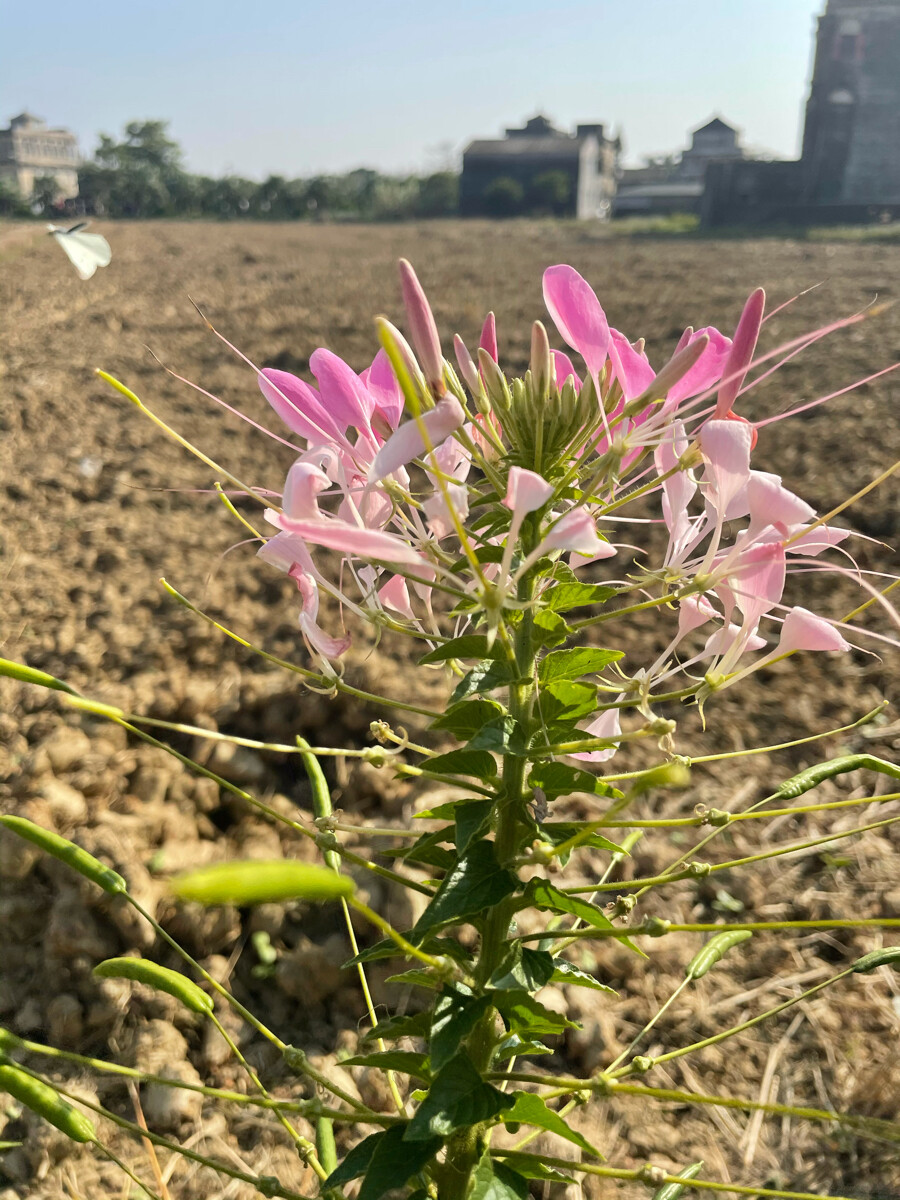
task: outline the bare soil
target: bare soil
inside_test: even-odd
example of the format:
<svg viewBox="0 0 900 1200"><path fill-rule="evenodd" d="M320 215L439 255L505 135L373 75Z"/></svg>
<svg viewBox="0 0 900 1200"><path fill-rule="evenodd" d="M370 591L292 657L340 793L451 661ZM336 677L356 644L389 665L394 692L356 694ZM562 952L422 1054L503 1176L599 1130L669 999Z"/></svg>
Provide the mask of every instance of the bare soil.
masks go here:
<svg viewBox="0 0 900 1200"><path fill-rule="evenodd" d="M173 601L156 582L162 575L194 602L267 652L304 664L292 585L261 565L210 486L217 475L173 443L92 373L98 365L123 379L156 413L247 483L279 489L292 454L167 375L149 353L255 419L275 427L250 370L213 337L190 302L256 362L306 374L309 353L326 344L360 371L374 354L373 315L399 313L394 260L404 254L416 264L445 334L458 331L473 345L486 310L496 310L504 366L524 367L531 319L544 316L539 277L548 263L569 261L592 281L616 326L646 341L660 363L687 323L732 328L749 289L764 284L774 305L819 284L766 327L768 347L879 300L896 300L900 246L792 241L624 240L585 225L513 222L366 227L183 224L101 224L114 250L111 266L82 284L49 238L32 226L0 226L0 298L5 336L0 359L0 653L62 677L91 697L137 712L259 738L358 746L379 711L362 702L313 694ZM53 695L3 680L0 684L0 804L58 830L113 863L165 927L285 1039L328 1061L354 1052L366 1016L338 918L318 910L199 911L171 903L163 882L173 870L229 856L310 855L307 845L119 728L66 711ZM0 843L0 1021L23 1037L223 1086L248 1086L222 1043L165 997L91 977L99 958L136 951L175 964L144 927L57 866L3 837ZM770 1022L653 1073L653 1085L815 1106L900 1121L900 985L885 969L842 983ZM900 1197L900 1154L895 1146L816 1123L636 1100L590 1103L575 1119L614 1165L678 1167L704 1158L706 1178L879 1200ZM682 920L900 916L900 831L893 824L817 850L675 887L640 910ZM849 723L895 692L896 653L809 657L767 671L710 707L706 731L687 713L678 749L693 756L791 740ZM900 383L892 375L762 431L756 459L825 513L900 457ZM796 994L882 942L875 931L759 936L677 1001L646 1043L647 1054L701 1038ZM619 989L619 998L567 988L568 1012L581 1023L551 1061L561 1070L594 1072L617 1054L679 981L699 938L678 934L651 944L649 965L622 949L584 945L580 962ZM879 724L782 752L698 766L687 791L649 796L642 815L686 815L698 801L731 809L757 801L796 770L837 753L862 750L897 758L900 724L890 708ZM150 1125L203 1151L313 1194L314 1184L275 1123L146 1086L141 1098ZM757 419L841 388L900 358L900 311L895 306L803 353L745 399L742 412ZM0 1199L125 1196L120 1172L9 1107L0 1107L0 1139L28 1141L0 1157ZM291 760L247 751L228 753L184 737L178 746L288 814L307 807L306 783ZM892 802L728 830L705 853L713 862L899 815ZM424 804L418 792L369 767L331 768L336 800L351 820L403 821ZM442 704L441 678L413 681L402 648L387 639L375 648L358 633L346 679L396 698ZM898 537L897 481L887 481L839 518L857 532L890 544ZM255 1194L160 1152L173 1200ZM813 573L794 580L794 599L841 617L861 600L850 582ZM132 1099L118 1082L61 1064L53 1074L133 1119ZM278 1095L299 1089L262 1040L236 1028L243 1050ZM641 876L659 870L692 841L651 835L642 841L628 870ZM364 871L359 885L401 926L411 919L407 900ZM850 774L821 789L816 798L876 797L888 783ZM636 662L668 640L656 617L622 635ZM890 548L860 539L851 547L866 570L897 570ZM379 1077L355 1069L345 1081L371 1104L389 1104ZM641 1184L586 1183L586 1197L646 1197ZM119 1152L150 1182L149 1163L140 1146L104 1129ZM411 1003L376 970L371 975L378 1004ZM278 958L268 969L257 951L267 938ZM394 712L395 721L421 733L421 720ZM589 879L602 860L579 865Z"/></svg>

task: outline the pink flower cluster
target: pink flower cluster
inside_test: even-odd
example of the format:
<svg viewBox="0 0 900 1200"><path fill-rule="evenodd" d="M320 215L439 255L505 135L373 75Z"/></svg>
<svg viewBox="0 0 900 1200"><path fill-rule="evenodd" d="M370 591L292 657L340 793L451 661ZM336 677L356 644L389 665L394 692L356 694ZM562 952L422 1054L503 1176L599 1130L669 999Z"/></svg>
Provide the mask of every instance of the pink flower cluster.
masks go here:
<svg viewBox="0 0 900 1200"><path fill-rule="evenodd" d="M362 618L406 626L437 642L480 621L493 631L505 610L521 605L517 585L536 562L564 558L574 570L619 553L609 536L631 494L657 495L669 540L663 562L615 585L625 591L656 586L678 610L677 627L664 653L625 682L652 701L654 686L700 662L707 692L727 685L750 670L796 650L846 651L845 626L783 601L787 574L843 542L849 531L828 526L776 476L750 467L758 431L734 409L752 367L772 357L755 358L766 298L761 289L750 295L732 339L712 327L685 331L672 357L657 371L642 344L611 328L592 288L571 266L552 266L543 275L544 302L562 339L583 361L580 370L563 351L550 351L543 326L536 322L530 374L512 385L500 371L493 315L488 318L474 359L458 336L453 340L458 371L444 358L430 306L410 265L403 262L401 279L412 348L394 326L380 322L382 345L371 366L359 375L328 350L318 349L309 360L316 388L285 372L265 369L258 377L263 393L285 424L306 443L287 476L280 507L266 511L276 531L259 554L291 575L301 592L301 631L321 670L331 671L351 639L329 635L316 623L321 589ZM565 409L590 396L590 411L563 462L547 474L524 464L507 417L516 403L540 402L543 395ZM435 587L479 602L443 624L432 603ZM710 629L703 648L680 663L675 656L682 642L702 626ZM616 710L604 711L588 729L598 737L618 737ZM313 557L319 547L341 555L341 572L321 571ZM537 593L556 584L552 571L541 574Z"/></svg>

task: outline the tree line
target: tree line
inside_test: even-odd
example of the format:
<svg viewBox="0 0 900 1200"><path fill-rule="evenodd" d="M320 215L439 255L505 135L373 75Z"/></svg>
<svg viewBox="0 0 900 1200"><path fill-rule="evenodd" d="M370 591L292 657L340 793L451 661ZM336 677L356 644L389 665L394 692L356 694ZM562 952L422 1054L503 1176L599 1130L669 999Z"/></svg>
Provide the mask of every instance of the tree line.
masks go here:
<svg viewBox="0 0 900 1200"><path fill-rule="evenodd" d="M167 121L150 120L129 122L120 141L102 134L93 158L79 168L79 197L64 206L67 212L112 218L202 217L224 219L290 220L311 219L396 220L454 215L458 210L458 174L444 170L424 176L393 176L362 168L339 175L321 175L306 179L289 179L276 174L260 182L232 174L218 178L188 172L184 167L181 146L169 136ZM52 177L38 177L30 204L16 195L15 190L5 186L0 193L0 214L60 216L57 185Z"/></svg>

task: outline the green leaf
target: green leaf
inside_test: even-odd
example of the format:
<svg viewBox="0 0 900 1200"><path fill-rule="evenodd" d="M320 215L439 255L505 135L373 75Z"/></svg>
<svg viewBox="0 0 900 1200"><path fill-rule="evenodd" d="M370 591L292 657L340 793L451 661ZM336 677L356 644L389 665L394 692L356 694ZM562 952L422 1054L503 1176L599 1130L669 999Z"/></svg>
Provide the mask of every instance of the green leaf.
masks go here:
<svg viewBox="0 0 900 1200"><path fill-rule="evenodd" d="M464 853L473 839L487 831L487 827L494 807L494 802L491 798L459 804L455 811L456 844L458 853Z"/></svg>
<svg viewBox="0 0 900 1200"><path fill-rule="evenodd" d="M407 971L387 977L384 983L394 983L409 986L419 986L434 991L438 991L442 984L442 979L432 971L424 968L414 968Z"/></svg>
<svg viewBox="0 0 900 1200"><path fill-rule="evenodd" d="M533 907L558 914L569 914L579 917L590 926L613 930L613 924L598 907L578 897L561 891L545 880L533 879L529 883L518 907ZM648 957L630 939L621 937L620 941L642 957Z"/></svg>
<svg viewBox="0 0 900 1200"><path fill-rule="evenodd" d="M495 717L479 728L469 742L468 750L487 750L501 754L524 755L526 749L525 740L520 725L511 715Z"/></svg>
<svg viewBox="0 0 900 1200"><path fill-rule="evenodd" d="M527 1041L544 1036L561 1034L568 1028L580 1028L578 1024L549 1009L523 991L519 990L499 990L492 993L493 1002L503 1017L509 1031L515 1033L524 1034Z"/></svg>
<svg viewBox="0 0 900 1200"><path fill-rule="evenodd" d="M546 723L562 721L575 721L594 714L597 708L597 687L592 684L563 680L547 685L541 690L540 699L541 715Z"/></svg>
<svg viewBox="0 0 900 1200"><path fill-rule="evenodd" d="M503 648L496 641L493 647L489 647L487 637L483 635L471 634L449 640L419 658L419 666L444 662L454 659L482 659L503 657Z"/></svg>
<svg viewBox="0 0 900 1200"><path fill-rule="evenodd" d="M341 1067L354 1066L369 1067L387 1071L391 1070L430 1082L432 1074L428 1066L428 1057L425 1053L399 1050L390 1050L364 1055L358 1055L341 1061Z"/></svg>
<svg viewBox="0 0 900 1200"><path fill-rule="evenodd" d="M577 679L584 675L597 673L607 666L623 657L623 652L594 647L583 647L552 651L539 663L538 676L541 682L546 683L566 679Z"/></svg>
<svg viewBox="0 0 900 1200"><path fill-rule="evenodd" d="M553 1133L577 1146L603 1161L604 1156L581 1134L571 1128L559 1114L549 1108L540 1097L532 1093L520 1091L513 1093L516 1102L510 1111L504 1114L504 1121L533 1125Z"/></svg>
<svg viewBox="0 0 900 1200"><path fill-rule="evenodd" d="M603 585L579 583L561 583L544 593L542 600L551 611L559 612L594 604L604 603L616 594L616 589Z"/></svg>
<svg viewBox="0 0 900 1200"><path fill-rule="evenodd" d="M577 845L603 849L619 855L627 854L620 845L607 838L596 830L591 830L591 822L554 822L548 821L541 824L540 828L542 837L556 847L576 836L580 837Z"/></svg>
<svg viewBox="0 0 900 1200"><path fill-rule="evenodd" d="M537 611L533 619L535 649L551 648L561 644L571 635L573 631L559 614L548 609Z"/></svg>
<svg viewBox="0 0 900 1200"><path fill-rule="evenodd" d="M434 1070L439 1070L451 1060L459 1048L460 1042L468 1035L480 1018L492 1006L489 996L476 997L464 995L451 988L445 988L435 1003L432 1019L430 1043L431 1060Z"/></svg>
<svg viewBox="0 0 900 1200"><path fill-rule="evenodd" d="M492 1120L513 1105L513 1098L484 1081L464 1051L456 1054L437 1074L429 1091L406 1130L404 1137L405 1143L430 1140L436 1137L445 1138L456 1129Z"/></svg>
<svg viewBox="0 0 900 1200"><path fill-rule="evenodd" d="M461 742L467 742L490 721L503 716L504 710L501 705L493 701L481 698L464 701L451 707L431 724L432 729L445 730L451 733Z"/></svg>
<svg viewBox="0 0 900 1200"><path fill-rule="evenodd" d="M449 870L455 862L455 857L452 851L440 844L453 841L454 831L451 826L422 835L411 845L403 846L381 851L388 856L437 867L443 870Z"/></svg>
<svg viewBox="0 0 900 1200"><path fill-rule="evenodd" d="M530 787L540 787L549 800L579 792L618 799L623 796L620 791L604 783L602 779L588 772L563 763L548 761L535 763L530 773L528 782Z"/></svg>
<svg viewBox="0 0 900 1200"><path fill-rule="evenodd" d="M573 1182L572 1176L564 1173L554 1167L547 1166L536 1156L520 1154L504 1151L504 1164L507 1164L526 1179L539 1180L569 1184Z"/></svg>
<svg viewBox="0 0 900 1200"><path fill-rule="evenodd" d="M371 1029L362 1035L362 1040L371 1041L380 1039L389 1040L398 1039L402 1037L427 1037L430 1026L430 1014L425 1011L409 1015L398 1015L389 1017L379 1022Z"/></svg>
<svg viewBox="0 0 900 1200"><path fill-rule="evenodd" d="M409 1124L396 1124L386 1131L370 1135L350 1151L338 1168L320 1185L323 1194L365 1174L357 1200L378 1200L388 1192L403 1187L409 1178L419 1173L430 1161L443 1143L439 1137L424 1138L412 1143L403 1140Z"/></svg>
<svg viewBox="0 0 900 1200"><path fill-rule="evenodd" d="M517 877L509 870L501 868L497 860L492 841L482 840L472 844L445 877L433 898L415 925L410 936L415 945L419 943L423 935L440 926L482 915L515 891L518 883Z"/></svg>
<svg viewBox="0 0 900 1200"><path fill-rule="evenodd" d="M524 1039L518 1033L513 1033L504 1039L499 1045L495 1053L495 1062L502 1062L514 1057L523 1057L553 1053L551 1048L534 1039Z"/></svg>
<svg viewBox="0 0 900 1200"><path fill-rule="evenodd" d="M564 959L558 958L553 960L554 970L551 981L588 988L616 996L618 992L607 985L602 983L593 976Z"/></svg>
<svg viewBox="0 0 900 1200"><path fill-rule="evenodd" d="M495 777L497 773L497 762L489 752L482 750L457 749L450 752L432 757L421 765L431 773L469 776L482 780Z"/></svg>
<svg viewBox="0 0 900 1200"><path fill-rule="evenodd" d="M485 660L471 669L457 685L450 697L450 705L455 704L468 697L480 693L493 691L498 688L507 686L516 676L506 661Z"/></svg>
<svg viewBox="0 0 900 1200"><path fill-rule="evenodd" d="M554 972L553 958L545 951L526 948L520 943L514 943L509 955L493 974L488 985L498 989L520 989L534 993L549 982Z"/></svg>
<svg viewBox="0 0 900 1200"><path fill-rule="evenodd" d="M452 938L446 937L430 936L419 943L421 949L437 956L447 956L460 963L468 963L472 956L459 942ZM405 957L404 953L392 939L383 939L369 947L364 949L343 964L343 969L363 963L397 957ZM411 930L405 933L407 941L411 935Z"/></svg>
<svg viewBox="0 0 900 1200"><path fill-rule="evenodd" d="M468 1195L468 1200L527 1200L530 1194L527 1179L503 1163L492 1160L489 1153L486 1149L473 1174L471 1189Z"/></svg>

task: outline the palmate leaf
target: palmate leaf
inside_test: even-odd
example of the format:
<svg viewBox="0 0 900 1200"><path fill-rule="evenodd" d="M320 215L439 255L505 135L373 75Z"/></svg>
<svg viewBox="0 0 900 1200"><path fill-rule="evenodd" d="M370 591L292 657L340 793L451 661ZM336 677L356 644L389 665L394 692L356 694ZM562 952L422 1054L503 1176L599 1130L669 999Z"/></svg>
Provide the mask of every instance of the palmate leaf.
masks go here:
<svg viewBox="0 0 900 1200"><path fill-rule="evenodd" d="M497 860L492 842L484 840L472 843L445 877L434 896L412 930L410 937L415 944L419 944L424 935L438 927L482 915L515 891L519 881L511 871L501 868Z"/></svg>
<svg viewBox="0 0 900 1200"><path fill-rule="evenodd" d="M461 748L429 758L423 767L433 774L462 775L484 780L496 776L497 764L492 755L486 750L474 750Z"/></svg>
<svg viewBox="0 0 900 1200"><path fill-rule="evenodd" d="M429 1091L403 1135L404 1144L446 1137L456 1129L493 1120L514 1104L513 1097L484 1082L466 1053L461 1050L438 1072Z"/></svg>
<svg viewBox="0 0 900 1200"><path fill-rule="evenodd" d="M499 703L483 698L473 698L453 705L430 725L432 729L446 731L453 734L460 742L468 742L477 732L494 719L501 718L505 711Z"/></svg>
<svg viewBox="0 0 900 1200"><path fill-rule="evenodd" d="M614 929L612 924L599 907L577 897L563 892L545 880L533 879L529 883L517 907L533 907L558 914L569 914L579 917L591 926L607 929ZM628 937L616 939L642 957L648 957Z"/></svg>
<svg viewBox="0 0 900 1200"><path fill-rule="evenodd" d="M545 951L526 948L520 943L514 943L508 956L492 975L488 985L500 990L519 989L531 992L536 992L552 979L554 972L554 962L550 954Z"/></svg>
<svg viewBox="0 0 900 1200"><path fill-rule="evenodd" d="M493 647L489 647L486 635L468 634L446 642L422 656L419 661L420 665L436 664L456 659L472 659L503 658L503 649L501 643L495 642Z"/></svg>
<svg viewBox="0 0 900 1200"><path fill-rule="evenodd" d="M491 1006L490 996L475 997L447 987L436 1000L432 1017L430 1044L431 1063L434 1070L438 1071L451 1060L459 1048L461 1042L471 1031L482 1016Z"/></svg>
<svg viewBox="0 0 900 1200"><path fill-rule="evenodd" d="M486 1150L473 1173L472 1189L467 1200L528 1200L530 1193L527 1179L503 1163L493 1161Z"/></svg>
<svg viewBox="0 0 900 1200"><path fill-rule="evenodd" d="M400 1050L389 1050L362 1055L357 1055L341 1061L341 1067L356 1066L375 1068L386 1071L391 1070L429 1082L433 1076L428 1066L428 1057L425 1053Z"/></svg>
<svg viewBox="0 0 900 1200"><path fill-rule="evenodd" d="M425 1011L408 1015L395 1015L378 1022L374 1027L362 1035L362 1040L371 1041L380 1039L389 1040L404 1037L427 1037L430 1026L429 1014Z"/></svg>
<svg viewBox="0 0 900 1200"><path fill-rule="evenodd" d="M527 1179L548 1181L569 1184L573 1182L572 1176L564 1173L557 1168L546 1165L536 1156L503 1151L503 1164L514 1169L516 1173Z"/></svg>
<svg viewBox="0 0 900 1200"><path fill-rule="evenodd" d="M545 685L540 691L540 712L544 722L548 724L563 721L575 721L592 715L597 709L597 688L593 684L568 680L562 680Z"/></svg>
<svg viewBox="0 0 900 1200"><path fill-rule="evenodd" d="M616 589L603 585L574 582L562 582L546 592L542 598L551 611L562 612L584 606L602 603L616 595Z"/></svg>
<svg viewBox="0 0 900 1200"><path fill-rule="evenodd" d="M576 648L552 651L541 660L538 669L538 678L543 683L550 683L558 680L577 679L585 675L598 673L607 666L623 657L623 652L595 647Z"/></svg>
<svg viewBox="0 0 900 1200"><path fill-rule="evenodd" d="M469 742L468 750L486 750L501 754L524 755L526 748L525 738L520 724L509 714L495 717L479 728Z"/></svg>
<svg viewBox="0 0 900 1200"><path fill-rule="evenodd" d="M429 936L418 944L422 949L437 956L447 956L462 964L468 963L471 959L471 954L455 939L448 937ZM398 957L404 957L404 953L393 939L383 939L369 947L365 948L342 964L342 969L372 961ZM410 930L406 935L407 941L411 935Z"/></svg>
<svg viewBox="0 0 900 1200"><path fill-rule="evenodd" d="M451 705L479 693L490 692L507 685L515 678L514 673L509 664L504 660L495 661L490 659L479 663L469 671L457 685L450 697Z"/></svg>
<svg viewBox="0 0 900 1200"><path fill-rule="evenodd" d="M530 787L539 787L549 800L579 792L618 799L622 796L621 792L593 774L564 763L546 761L536 763L530 773L528 782Z"/></svg>
<svg viewBox="0 0 900 1200"><path fill-rule="evenodd" d="M567 1028L580 1028L577 1022L573 1022L548 1008L522 990L493 990L491 997L495 1006L500 1013L509 1032L518 1034L529 1041L546 1036L563 1034Z"/></svg>

